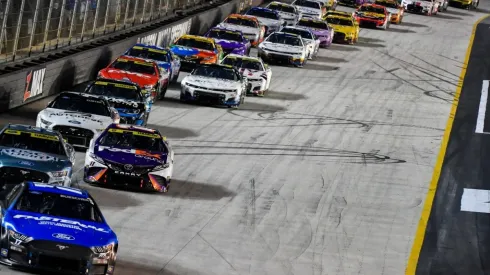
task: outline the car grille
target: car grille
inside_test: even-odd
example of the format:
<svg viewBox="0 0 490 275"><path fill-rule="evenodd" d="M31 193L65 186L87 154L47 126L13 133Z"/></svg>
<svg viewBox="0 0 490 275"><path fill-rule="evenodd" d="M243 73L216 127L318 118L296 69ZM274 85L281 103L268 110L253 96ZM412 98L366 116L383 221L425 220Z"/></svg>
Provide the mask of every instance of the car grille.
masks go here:
<svg viewBox="0 0 490 275"><path fill-rule="evenodd" d="M222 103L225 99L226 98L225 95L216 93L212 93L200 91L194 91L194 95L197 100L204 101L214 102L218 103Z"/></svg>
<svg viewBox="0 0 490 275"><path fill-rule="evenodd" d="M134 176L138 176L138 177L149 172L150 170L154 168L154 166L132 166L131 169L126 169L129 168L125 166L128 164L117 163L119 162L107 161L106 159L105 163L110 167L108 168L112 169L115 174L119 174L116 172L119 172L130 173L126 175L131 175L131 173L134 173Z"/></svg>
<svg viewBox="0 0 490 275"><path fill-rule="evenodd" d="M38 251L41 253L46 253L50 252L55 253L60 253L59 245L65 245L64 243L60 242L47 241L39 240L35 240L28 243L31 249ZM63 253L65 253L75 258L81 258L91 256L92 252L89 248L82 246L69 244L67 248L63 249Z"/></svg>
<svg viewBox="0 0 490 275"><path fill-rule="evenodd" d="M49 175L43 172L28 169L12 167L0 167L0 182L7 184L13 184L20 183L24 181L32 181L45 183L49 183Z"/></svg>
<svg viewBox="0 0 490 275"><path fill-rule="evenodd" d="M60 132L60 133L67 142L75 146L88 147L90 142L94 135L93 131L87 129L76 127L69 126L65 126L59 125L61 126L55 126L54 125L53 130Z"/></svg>
<svg viewBox="0 0 490 275"><path fill-rule="evenodd" d="M40 254L38 258L38 266L44 268L68 272L80 272L82 265L80 261L80 260L61 258L43 254Z"/></svg>
<svg viewBox="0 0 490 275"><path fill-rule="evenodd" d="M187 84L188 86L196 89L208 91L223 92L232 92L235 90L228 89L224 89L208 88L192 84Z"/></svg>

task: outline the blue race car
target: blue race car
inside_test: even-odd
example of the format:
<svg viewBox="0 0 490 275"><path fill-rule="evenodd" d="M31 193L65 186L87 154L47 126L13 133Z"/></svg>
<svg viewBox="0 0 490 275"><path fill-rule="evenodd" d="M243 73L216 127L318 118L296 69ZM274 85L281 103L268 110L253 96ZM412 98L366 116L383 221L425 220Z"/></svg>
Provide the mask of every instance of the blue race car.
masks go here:
<svg viewBox="0 0 490 275"><path fill-rule="evenodd" d="M152 45L140 44L136 44L131 48L126 51L123 55L142 58L151 60L157 63L158 67L165 70L169 73L171 82L176 82L179 76L181 64L180 59L171 52L170 49Z"/></svg>
<svg viewBox="0 0 490 275"><path fill-rule="evenodd" d="M0 130L0 185L18 184L24 181L35 181L57 185L70 186L71 182L72 170L75 160L75 151L73 147L64 141L60 133L52 130L45 129L24 125L9 125Z"/></svg>
<svg viewBox="0 0 490 275"><path fill-rule="evenodd" d="M114 274L118 241L117 236L108 225L94 200L87 191L73 188L56 186L30 182L24 182L13 187L0 203L2 219L0 239L0 263L19 268L35 269L49 272L49 274L61 272L65 274Z"/></svg>
<svg viewBox="0 0 490 275"><path fill-rule="evenodd" d="M87 86L85 93L101 96L107 99L118 112L120 117L120 124L146 125L148 119L151 111L152 103L149 92L144 94L137 84L130 82L108 79L99 78Z"/></svg>
<svg viewBox="0 0 490 275"><path fill-rule="evenodd" d="M91 184L102 185L109 185L134 187L150 191L167 192L172 177L174 157L174 153L170 145L158 130L128 125L122 125L112 124L93 141L92 141L86 155L85 160L84 181Z"/></svg>

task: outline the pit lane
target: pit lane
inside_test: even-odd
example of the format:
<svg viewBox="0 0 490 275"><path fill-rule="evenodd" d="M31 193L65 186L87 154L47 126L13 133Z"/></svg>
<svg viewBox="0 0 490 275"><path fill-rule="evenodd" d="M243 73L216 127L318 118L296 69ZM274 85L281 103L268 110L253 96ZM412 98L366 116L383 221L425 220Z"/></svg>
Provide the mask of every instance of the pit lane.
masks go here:
<svg viewBox="0 0 490 275"><path fill-rule="evenodd" d="M358 45L333 45L329 50L321 49L318 57L302 69L274 66L271 90L264 98L248 97L239 110L181 104L178 100L178 86L170 87L166 100L156 103L150 117L150 126L160 129L168 138L177 154L172 186L168 194L149 194L91 187L81 181L84 153L77 154L75 182L92 193L121 242L115 274L305 274L404 274L421 211L436 158L473 24L483 13L450 8L449 12L430 17L408 14L401 25L392 25L387 31L362 29ZM34 123L38 111L46 106L47 99L0 116L0 123ZM1 265L0 274L15 274L12 270ZM481 2L480 8L485 9L490 5Z"/></svg>

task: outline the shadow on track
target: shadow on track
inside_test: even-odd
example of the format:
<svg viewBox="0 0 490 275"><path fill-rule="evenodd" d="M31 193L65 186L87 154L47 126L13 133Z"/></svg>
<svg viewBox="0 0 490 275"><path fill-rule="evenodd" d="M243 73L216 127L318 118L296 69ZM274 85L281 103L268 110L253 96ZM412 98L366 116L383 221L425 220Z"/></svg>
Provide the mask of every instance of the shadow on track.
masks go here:
<svg viewBox="0 0 490 275"><path fill-rule="evenodd" d="M313 61L329 63L344 63L349 61L343 58L339 58L323 56L317 56L315 57L314 57Z"/></svg>
<svg viewBox="0 0 490 275"><path fill-rule="evenodd" d="M426 28L429 26L425 25L411 22L403 22L402 21L401 26L410 27L419 27ZM418 16L414 14L412 14L415 16Z"/></svg>
<svg viewBox="0 0 490 275"><path fill-rule="evenodd" d="M350 52L359 51L361 50L352 45L336 44L332 44L329 48L330 50L341 51Z"/></svg>
<svg viewBox="0 0 490 275"><path fill-rule="evenodd" d="M308 64L304 65L303 69L311 70L324 71L334 71L339 69L341 67L335 66L323 65L319 64L315 64L307 63Z"/></svg>
<svg viewBox="0 0 490 275"><path fill-rule="evenodd" d="M397 28L389 27L391 28L387 29L387 32L398 33L416 33L416 32L410 29Z"/></svg>
<svg viewBox="0 0 490 275"><path fill-rule="evenodd" d="M134 207L142 204L143 202L136 199L128 192L122 190L118 190L114 188L109 188L102 186L95 186L87 184L79 186L83 189L87 190L93 196L99 207L106 208L104 207L113 208L124 209L130 207Z"/></svg>
<svg viewBox="0 0 490 275"><path fill-rule="evenodd" d="M115 274L147 274L170 275L196 274L199 273L196 271L187 269L187 268L178 267L177 272L166 270L168 269L162 269L159 265L158 267L154 266L150 266L142 262L138 262L138 263L118 258L118 260L115 269ZM173 269L177 268L172 262L168 265Z"/></svg>
<svg viewBox="0 0 490 275"><path fill-rule="evenodd" d="M219 185L215 185L200 183L189 181L184 181L176 179L173 179L170 186L169 192L163 195L169 197L182 199L205 200L219 200L226 197L232 197L236 195L236 193L228 190L224 187Z"/></svg>
<svg viewBox="0 0 490 275"><path fill-rule="evenodd" d="M294 93L282 92L273 91L269 91L265 93L265 97L268 99L280 100L295 101L299 100L306 99L306 96L303 94Z"/></svg>
<svg viewBox="0 0 490 275"><path fill-rule="evenodd" d="M437 18L448 20L463 20L463 18L455 16L453 16L445 14L438 13L438 14L434 16Z"/></svg>
<svg viewBox="0 0 490 275"><path fill-rule="evenodd" d="M260 112L272 113L285 110L287 109L281 106L267 104L263 103L253 102L247 101L247 99L245 99L245 103L237 109L233 109L233 108L228 109L229 112L239 111ZM265 96L267 99L267 92Z"/></svg>
<svg viewBox="0 0 490 275"><path fill-rule="evenodd" d="M456 16L471 16L471 13L467 12L463 12L455 10L458 8L452 7L450 8L446 11L445 11L441 14L448 14ZM485 12L488 13L488 12L489 11ZM463 10L462 8L461 10Z"/></svg>
<svg viewBox="0 0 490 275"><path fill-rule="evenodd" d="M193 131L188 129L175 127L167 126L163 126L151 124L148 124L147 127L150 128L160 130L161 134L169 138L180 138L191 137L195 137L200 136L195 132Z"/></svg>

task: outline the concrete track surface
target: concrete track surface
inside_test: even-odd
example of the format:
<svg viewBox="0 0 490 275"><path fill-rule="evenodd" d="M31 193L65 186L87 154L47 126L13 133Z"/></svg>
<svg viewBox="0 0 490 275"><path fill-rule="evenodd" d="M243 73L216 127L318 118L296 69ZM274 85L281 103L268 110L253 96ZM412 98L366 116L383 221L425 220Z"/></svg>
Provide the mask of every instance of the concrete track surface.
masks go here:
<svg viewBox="0 0 490 275"><path fill-rule="evenodd" d="M184 104L178 102L178 85L170 89L165 100L157 103L150 119L150 126L157 128L167 135L176 152L176 165L172 187L168 194L149 194L91 187L80 181L84 154L79 152L75 182L92 193L121 242L115 274L220 275L248 274L269 275L404 274L416 228L464 58L473 23L485 13L452 8L447 12L430 17L408 14L401 25L392 25L387 31L362 29L358 45L332 45L330 49L321 49L318 57L303 68L273 66L271 90L264 98L247 97L244 105L237 110ZM0 116L0 123L34 123L35 115L46 104L46 100ZM2 265L0 275L17 273ZM479 8L486 9L485 2Z"/></svg>

